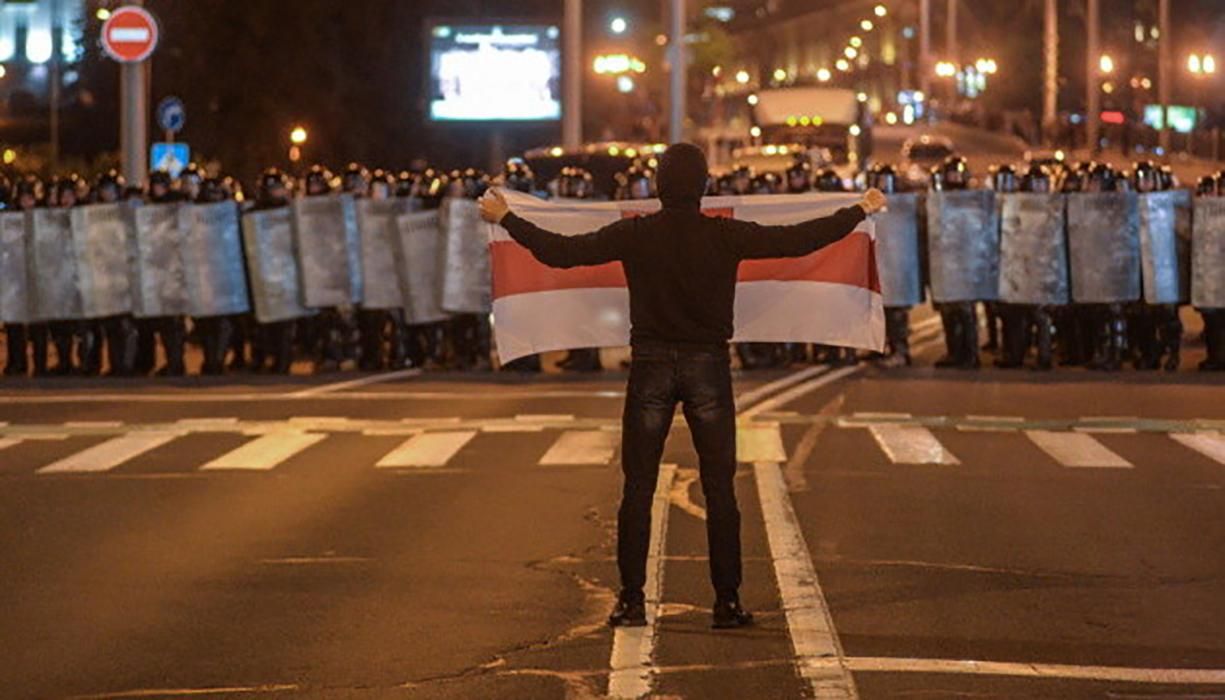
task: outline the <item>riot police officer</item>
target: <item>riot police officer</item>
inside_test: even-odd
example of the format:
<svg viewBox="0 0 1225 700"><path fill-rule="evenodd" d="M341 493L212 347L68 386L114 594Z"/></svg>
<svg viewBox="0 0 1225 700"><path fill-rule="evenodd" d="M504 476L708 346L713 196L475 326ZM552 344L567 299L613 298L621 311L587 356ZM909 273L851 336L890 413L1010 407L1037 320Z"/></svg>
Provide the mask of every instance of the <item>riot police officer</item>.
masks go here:
<svg viewBox="0 0 1225 700"><path fill-rule="evenodd" d="M81 322L60 319L47 323L52 343L55 347L57 359L56 365L49 370L52 376L67 376L83 365L94 351L92 336L82 332ZM78 185L80 178L75 173L53 179L48 189L48 208L72 208L78 204ZM84 347L77 347L78 337L83 343ZM80 357L74 361L74 348Z"/></svg>
<svg viewBox="0 0 1225 700"><path fill-rule="evenodd" d="M345 358L351 332L351 325L346 317L346 310L337 307L319 308L317 315L298 320L298 336L306 353L313 358L314 372L320 374L338 370ZM343 192L359 199L367 197L370 190L370 172L361 164L349 163L341 177L341 185ZM333 194L331 174L322 165L315 165L308 172L305 180L305 197L327 197Z"/></svg>
<svg viewBox="0 0 1225 700"><path fill-rule="evenodd" d="M146 375L152 371L155 363L155 339L160 338L166 364L155 372L158 377L180 377L186 375L185 356L186 335L187 331L185 318L179 315L137 319L138 339L135 366L135 373ZM148 201L153 204L169 204L185 201L185 194L173 189L173 179L168 171L160 170L149 174Z"/></svg>
<svg viewBox="0 0 1225 700"><path fill-rule="evenodd" d="M813 189L813 182L812 165L802 156L798 156L785 173L786 191L792 194L806 193Z"/></svg>
<svg viewBox="0 0 1225 700"><path fill-rule="evenodd" d="M256 338L253 343L251 365L256 372L270 371L276 374L289 374L292 369L294 329L296 323L292 320L259 324L256 330ZM260 178L256 201L253 208L257 211L285 207L290 205L290 194L286 175L276 168L269 168L264 171ZM271 367L267 365L271 357Z"/></svg>
<svg viewBox="0 0 1225 700"><path fill-rule="evenodd" d="M1088 368L1108 371L1119 371L1128 352L1128 327L1124 304L1120 303L1087 304L1084 312L1094 339L1093 356L1088 364ZM1092 166L1085 184L1086 192L1109 192L1120 191L1128 186L1120 182L1119 174L1108 165L1099 163Z"/></svg>
<svg viewBox="0 0 1225 700"><path fill-rule="evenodd" d="M1198 366L1199 371L1225 371L1225 300L1219 305L1198 304L1197 308L1203 319L1204 328L1203 335L1206 347L1206 357ZM1202 177L1197 186L1197 197L1225 197L1225 173L1219 172L1213 175Z"/></svg>
<svg viewBox="0 0 1225 700"><path fill-rule="evenodd" d="M218 315L192 319L200 337L203 353L203 360L200 373L205 376L218 376L224 374L226 356L232 344L236 324L243 322L240 316ZM196 200L197 204L214 204L227 201L232 198L224 179L217 177L208 177L201 181Z"/></svg>
<svg viewBox="0 0 1225 700"><path fill-rule="evenodd" d="M983 349L999 351L994 365L1001 368L1017 368L1022 367L1030 345L1030 328L1031 310L1025 305L1002 302L985 302L985 306L988 335L988 341ZM998 194L1010 194L1018 191L1019 184L1015 169L1011 165L1001 164L991 170L992 189ZM1035 182L1041 180L1027 177L1026 182ZM1000 340L1002 325L1002 345Z"/></svg>
<svg viewBox="0 0 1225 700"><path fill-rule="evenodd" d="M910 366L912 362L909 339L910 332L909 319L911 305L890 305L886 299L885 311L886 349L882 362L885 367ZM866 178L868 187L877 189L887 195L899 194L900 182L895 168L889 164L878 164L869 171ZM916 249L909 255L903 253L898 257L917 268L919 264L917 249L917 230L911 235ZM914 283L911 288L921 295L921 284ZM891 241L881 240L880 245L888 245ZM912 279L917 278L918 274L916 270Z"/></svg>
<svg viewBox="0 0 1225 700"><path fill-rule="evenodd" d="M110 376L126 377L133 375L137 348L138 331L135 320L130 313L101 319L101 331L105 335ZM92 202L103 204L112 204L121 202L126 183L124 177L114 168L96 178L91 195Z"/></svg>
<svg viewBox="0 0 1225 700"><path fill-rule="evenodd" d="M4 322L7 358L3 373L7 376L25 376L28 371L28 362L27 355L28 343L25 323L14 323ZM12 209L15 192L11 181L4 175L0 173L0 211L7 211ZM8 284L8 282L0 280L0 285Z"/></svg>
<svg viewBox="0 0 1225 700"><path fill-rule="evenodd" d="M8 363L5 374L24 376L27 371L27 347L31 348L34 376L46 376L48 372L48 326L46 322L35 321L28 324L6 324ZM26 212L31 211L44 203L44 197L50 198L45 192L42 181L34 174L26 174L14 184L11 206L18 211Z"/></svg>
<svg viewBox="0 0 1225 700"><path fill-rule="evenodd" d="M364 371L378 371L384 368L395 354L394 347L396 340L394 331L390 339L393 349L390 354L386 350L388 324L393 322L392 313L385 309L374 309L359 307L356 311L361 350L359 368ZM372 172L368 191L370 200L386 200L394 197L396 189L396 179L393 174L378 167Z"/></svg>
<svg viewBox="0 0 1225 700"><path fill-rule="evenodd" d="M181 199L188 202L193 202L198 199L201 185L205 177L205 173L196 163L192 162L187 165L179 175L178 180L178 189Z"/></svg>
<svg viewBox="0 0 1225 700"><path fill-rule="evenodd" d="M1176 371L1180 364L1182 326L1177 303L1149 304L1142 299L1131 306L1128 313L1131 343L1136 352L1132 362L1137 370L1153 370L1163 365L1166 371ZM1168 190L1174 183L1173 177L1167 170L1160 168L1150 161L1141 161L1133 165L1131 187L1141 195Z"/></svg>
<svg viewBox="0 0 1225 700"><path fill-rule="evenodd" d="M355 162L350 162L341 176L341 186L342 192L353 195L357 197L364 197L368 194L370 179L370 171L364 166Z"/></svg>
<svg viewBox="0 0 1225 700"><path fill-rule="evenodd" d="M946 341L947 354L935 363L937 368L977 369L980 365L978 342L978 322L976 300L938 302L934 305L940 313ZM934 167L932 171L931 190L936 191L961 191L969 188L970 176L968 165L965 159L959 156L950 156L942 165Z"/></svg>

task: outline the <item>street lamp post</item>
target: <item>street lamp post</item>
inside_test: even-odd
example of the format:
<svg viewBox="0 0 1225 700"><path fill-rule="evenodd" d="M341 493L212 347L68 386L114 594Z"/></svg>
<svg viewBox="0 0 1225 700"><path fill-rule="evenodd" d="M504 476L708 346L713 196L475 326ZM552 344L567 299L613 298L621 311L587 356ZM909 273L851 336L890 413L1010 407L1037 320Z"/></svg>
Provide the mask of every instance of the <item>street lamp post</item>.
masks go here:
<svg viewBox="0 0 1225 700"><path fill-rule="evenodd" d="M292 163L296 164L302 160L302 148L308 140L308 132L303 126L298 125L293 127L290 133L290 138L291 146L289 150L289 159Z"/></svg>
<svg viewBox="0 0 1225 700"><path fill-rule="evenodd" d="M1210 54L1193 54L1188 57L1187 66L1195 81L1195 121L1188 136L1188 152L1193 153L1194 146L1195 127L1199 125L1201 111L1203 111L1203 82L1216 72L1216 64L1215 57ZM1214 143L1214 155L1218 149Z"/></svg>

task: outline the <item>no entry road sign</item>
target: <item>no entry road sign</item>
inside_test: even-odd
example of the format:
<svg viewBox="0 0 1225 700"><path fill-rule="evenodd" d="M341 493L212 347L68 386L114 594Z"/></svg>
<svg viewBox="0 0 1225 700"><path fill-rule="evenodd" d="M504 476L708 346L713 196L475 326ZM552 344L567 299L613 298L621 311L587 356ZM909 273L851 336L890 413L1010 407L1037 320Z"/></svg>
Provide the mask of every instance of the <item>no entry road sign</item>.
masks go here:
<svg viewBox="0 0 1225 700"><path fill-rule="evenodd" d="M104 49L115 60L126 63L144 62L155 50L158 40L158 26L154 16L139 6L125 6L114 11L102 27L102 38Z"/></svg>

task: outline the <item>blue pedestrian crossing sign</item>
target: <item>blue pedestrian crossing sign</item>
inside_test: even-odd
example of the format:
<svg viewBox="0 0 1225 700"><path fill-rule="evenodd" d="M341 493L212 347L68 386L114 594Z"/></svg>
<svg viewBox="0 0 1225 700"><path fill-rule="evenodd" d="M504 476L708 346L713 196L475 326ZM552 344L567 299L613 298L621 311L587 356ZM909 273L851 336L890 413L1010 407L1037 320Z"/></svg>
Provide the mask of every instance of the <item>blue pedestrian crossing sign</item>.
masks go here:
<svg viewBox="0 0 1225 700"><path fill-rule="evenodd" d="M180 142L168 143L160 142L152 144L150 166L153 171L163 170L169 173L172 177L177 178L181 172L190 161L190 149L188 144Z"/></svg>
<svg viewBox="0 0 1225 700"><path fill-rule="evenodd" d="M163 99L158 105L156 110L157 120L161 128L165 131L176 133L180 132L186 124L186 108L181 99L172 96Z"/></svg>

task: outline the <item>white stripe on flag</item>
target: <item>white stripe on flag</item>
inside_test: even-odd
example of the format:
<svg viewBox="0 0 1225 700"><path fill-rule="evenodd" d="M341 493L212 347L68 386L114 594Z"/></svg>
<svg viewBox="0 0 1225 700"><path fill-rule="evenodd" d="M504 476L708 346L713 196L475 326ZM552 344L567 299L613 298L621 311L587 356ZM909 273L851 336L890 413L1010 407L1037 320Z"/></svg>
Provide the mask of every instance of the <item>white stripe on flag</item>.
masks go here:
<svg viewBox="0 0 1225 700"><path fill-rule="evenodd" d="M144 43L149 41L151 36L150 30L146 28L112 28L109 33L110 40L115 43Z"/></svg>

